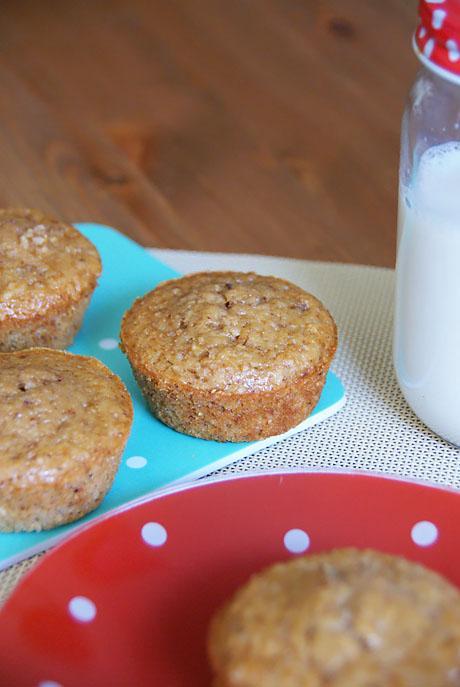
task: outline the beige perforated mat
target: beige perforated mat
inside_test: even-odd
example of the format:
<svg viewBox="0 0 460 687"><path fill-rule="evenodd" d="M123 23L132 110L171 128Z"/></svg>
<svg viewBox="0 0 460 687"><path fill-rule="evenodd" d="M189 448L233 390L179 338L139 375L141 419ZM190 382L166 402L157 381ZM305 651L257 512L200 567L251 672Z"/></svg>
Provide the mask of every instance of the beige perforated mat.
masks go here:
<svg viewBox="0 0 460 687"><path fill-rule="evenodd" d="M393 296L393 270L255 256L209 254L162 250L154 250L154 255L182 273L199 270L218 269L252 270L265 274L272 274L292 280L318 296L330 310L338 324L340 342L333 368L344 384L347 394L347 402L343 410L328 420L221 470L219 474L238 474L254 471L278 469L356 469L396 475L460 488L460 451L436 436L419 421L408 407L399 390L393 371L391 355ZM4 599L22 575L34 563L31 559L0 573L0 602Z"/></svg>

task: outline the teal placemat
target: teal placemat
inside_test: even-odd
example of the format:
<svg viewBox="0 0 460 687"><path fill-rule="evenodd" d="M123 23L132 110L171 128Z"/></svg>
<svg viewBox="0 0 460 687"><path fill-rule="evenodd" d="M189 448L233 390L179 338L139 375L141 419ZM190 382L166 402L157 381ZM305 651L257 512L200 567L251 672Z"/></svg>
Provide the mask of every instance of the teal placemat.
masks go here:
<svg viewBox="0 0 460 687"><path fill-rule="evenodd" d="M199 477L218 469L277 441L280 437L249 443L223 443L201 440L178 433L159 422L148 412L132 375L128 362L117 346L121 318L135 298L152 289L158 282L178 276L176 272L156 259L133 241L111 228L84 222L75 226L98 247L103 263L103 272L80 331L70 350L75 353L97 357L122 378L133 399L135 413L132 432L113 486L99 508L75 523L44 532L34 533L0 534L0 569L40 551L55 543L66 534L92 519L166 485ZM343 386L335 375L329 372L322 395L311 417L282 437L287 436L327 418L343 406L345 398Z"/></svg>

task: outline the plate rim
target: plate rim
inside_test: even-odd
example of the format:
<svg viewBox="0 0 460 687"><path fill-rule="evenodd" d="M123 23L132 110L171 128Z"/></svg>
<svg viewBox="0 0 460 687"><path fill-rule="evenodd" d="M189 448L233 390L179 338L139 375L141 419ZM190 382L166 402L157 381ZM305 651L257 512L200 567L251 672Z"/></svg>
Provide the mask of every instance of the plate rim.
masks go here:
<svg viewBox="0 0 460 687"><path fill-rule="evenodd" d="M54 545L48 546L44 556L23 575L0 607L0 622L4 613L8 610L10 603L40 567L48 564L48 559L59 552L65 546L72 545L73 541L91 529L99 526L105 521L119 516L125 512L141 506L147 503L192 490L211 487L222 484L255 479L278 477L282 478L297 475L305 477L312 475L321 475L327 477L341 476L349 478L367 478L394 483L400 483L410 486L420 487L451 494L460 497L460 489L424 480L408 478L390 473L383 473L360 469L333 469L329 470L322 467L306 469L301 468L260 470L253 472L207 477L194 481L173 484L161 488L153 493L142 496L125 504L121 505L109 512L103 513L71 533L66 533L53 539Z"/></svg>

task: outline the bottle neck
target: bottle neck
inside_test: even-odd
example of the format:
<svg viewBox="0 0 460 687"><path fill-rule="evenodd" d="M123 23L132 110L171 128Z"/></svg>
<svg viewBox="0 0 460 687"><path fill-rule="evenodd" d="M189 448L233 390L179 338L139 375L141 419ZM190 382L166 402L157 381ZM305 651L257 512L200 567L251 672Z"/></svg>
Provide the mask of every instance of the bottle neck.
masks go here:
<svg viewBox="0 0 460 687"><path fill-rule="evenodd" d="M423 63L421 63L416 77L411 90L410 105L418 109L421 107L425 112L427 117L432 123L436 122L442 129L446 122L454 118L456 122L460 122L460 84L447 78L442 74Z"/></svg>

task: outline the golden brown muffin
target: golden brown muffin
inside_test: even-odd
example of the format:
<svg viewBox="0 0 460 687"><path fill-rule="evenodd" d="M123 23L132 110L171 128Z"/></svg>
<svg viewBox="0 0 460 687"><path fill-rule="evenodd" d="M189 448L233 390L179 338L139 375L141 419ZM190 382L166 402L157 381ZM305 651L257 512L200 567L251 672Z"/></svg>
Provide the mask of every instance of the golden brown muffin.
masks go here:
<svg viewBox="0 0 460 687"><path fill-rule="evenodd" d="M0 530L11 531L48 529L77 519L95 508L102 500L112 483L131 428L133 413L131 399L121 380L97 359L45 348L35 348L23 351L0 354Z"/></svg>
<svg viewBox="0 0 460 687"><path fill-rule="evenodd" d="M153 413L166 424L181 432L202 438L223 441L248 441L283 433L306 418L318 401L337 342L336 326L329 313L317 299L297 286L278 278L238 272L203 272L165 282L134 303L123 319L121 330L121 345L129 360L136 379Z"/></svg>
<svg viewBox="0 0 460 687"><path fill-rule="evenodd" d="M339 549L328 553L306 556L275 565L254 576L215 617L211 624L208 646L210 659L219 687L363 687L451 687L460 685L460 592L437 573L401 558L369 550Z"/></svg>
<svg viewBox="0 0 460 687"><path fill-rule="evenodd" d="M64 348L70 345L78 330L101 271L101 261L94 245L73 227L55 218L47 216L38 210L20 209L2 209L0 216L0 351L11 351L37 346Z"/></svg>

